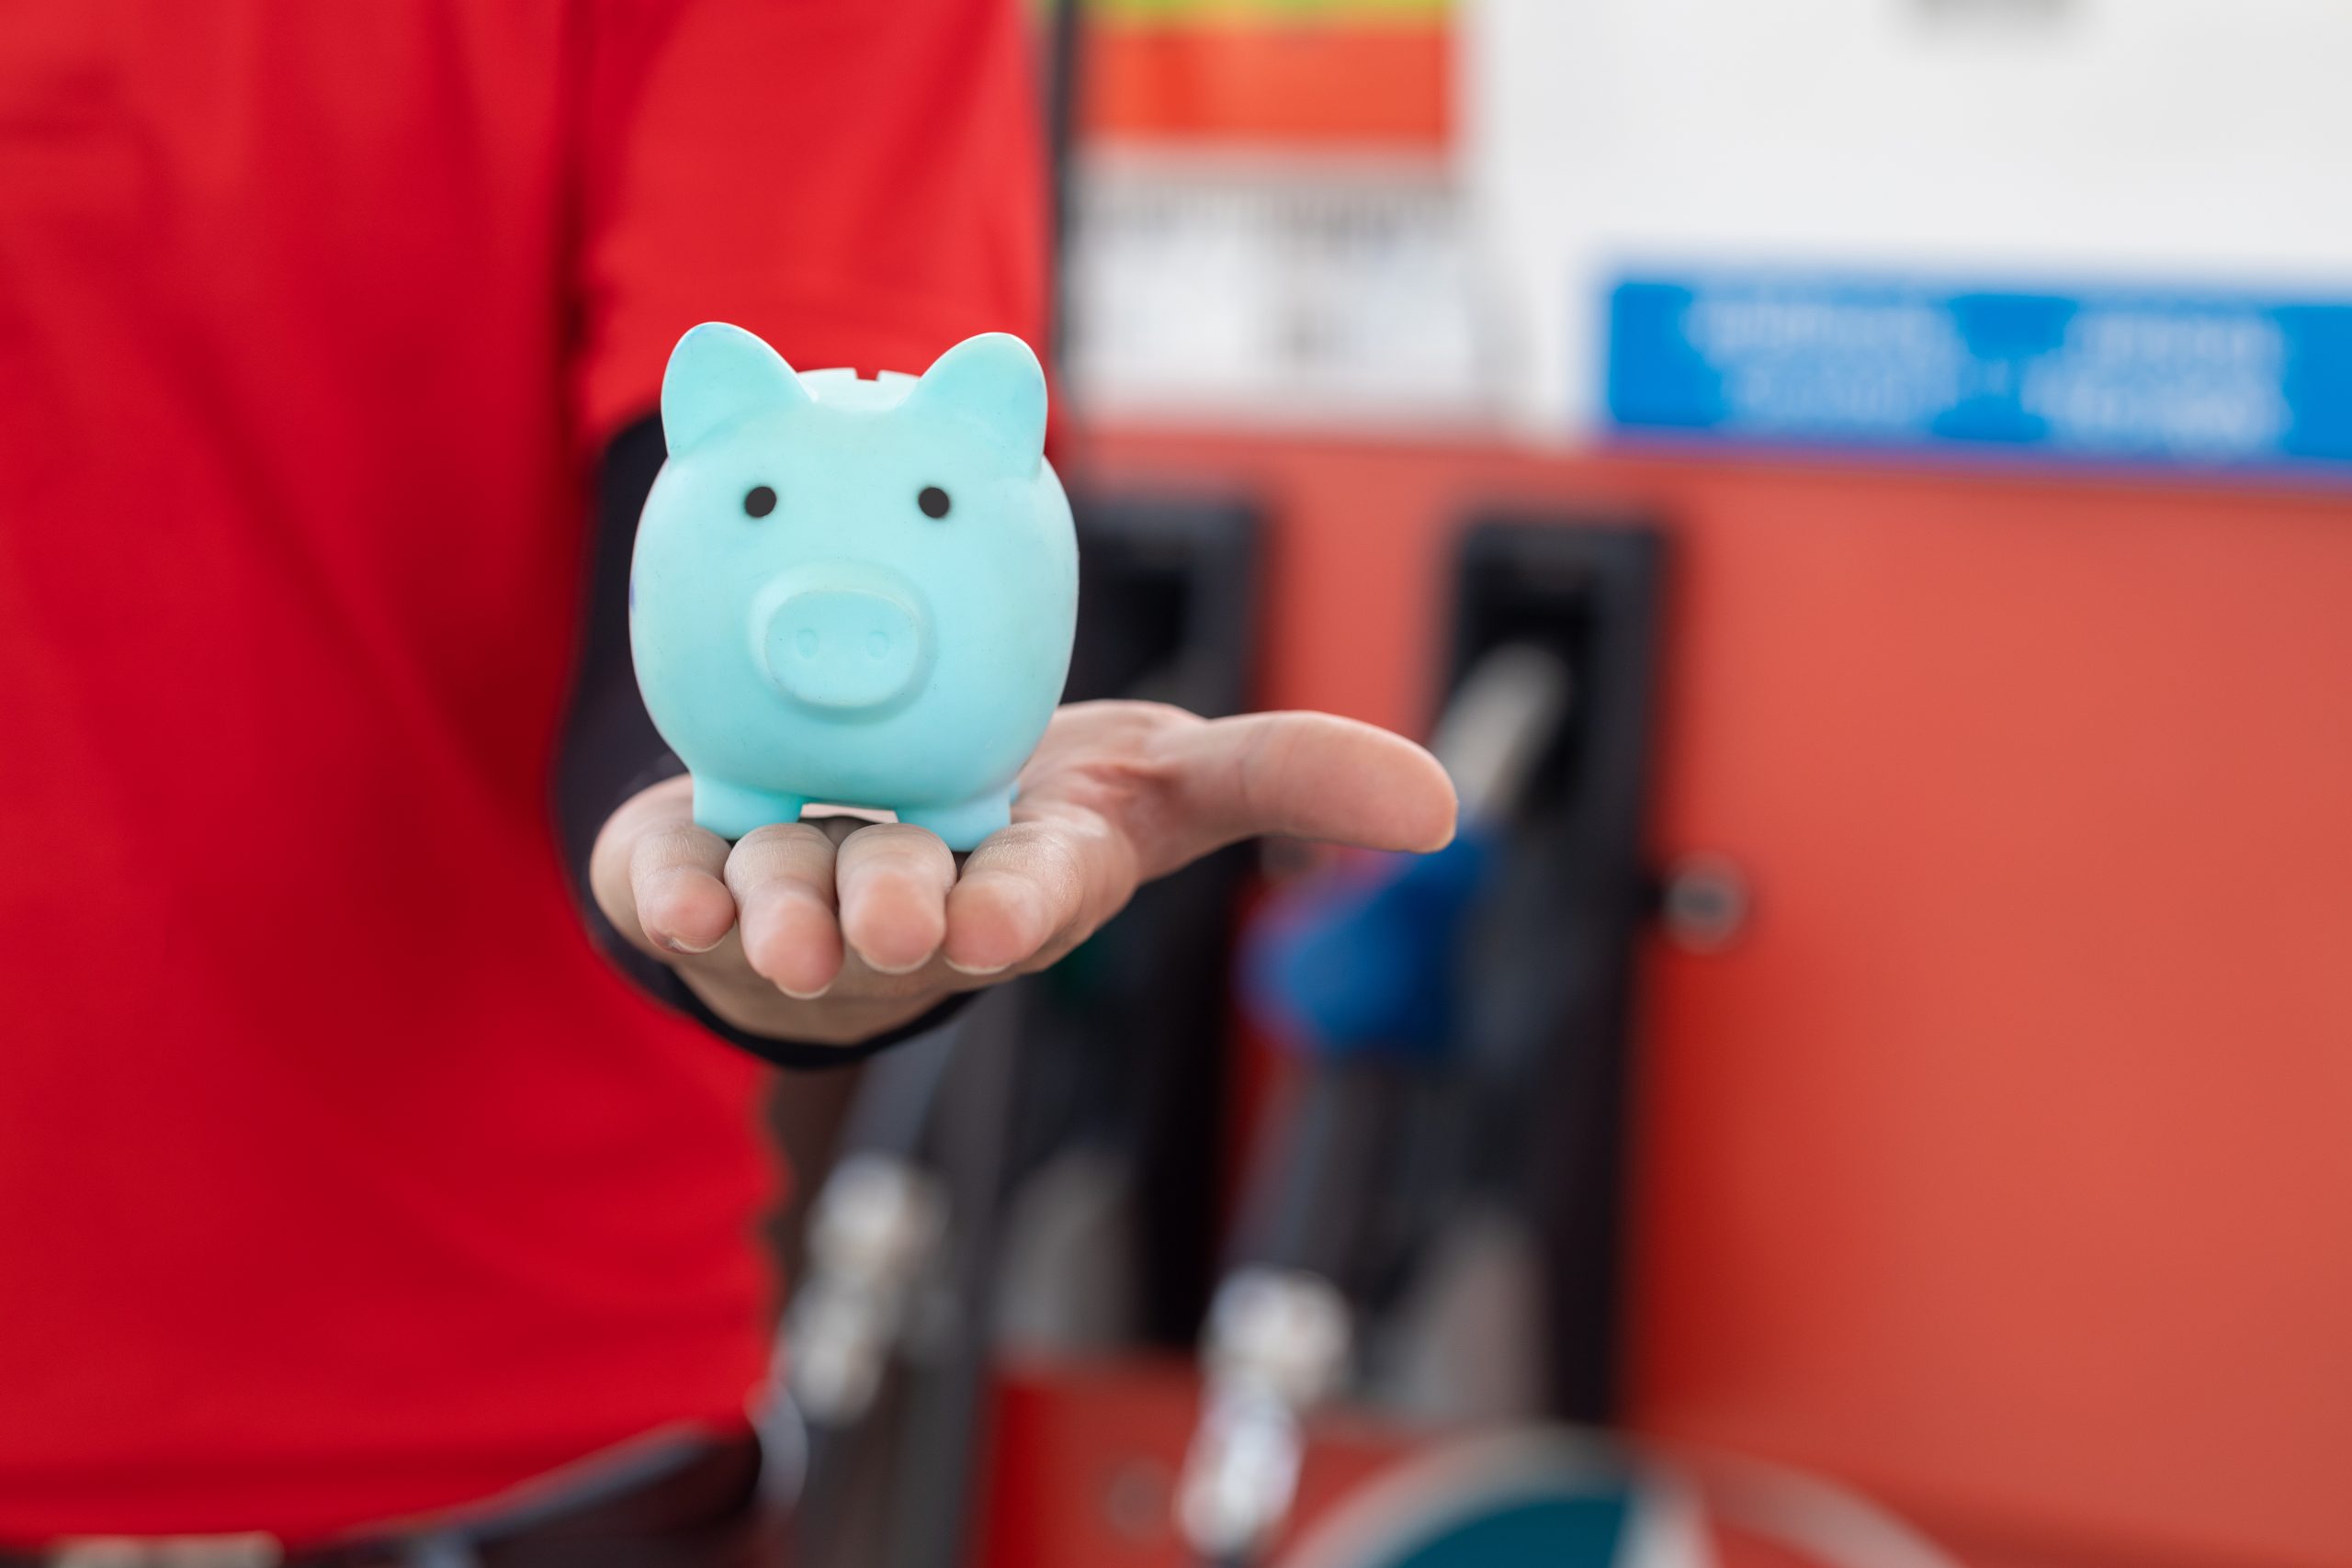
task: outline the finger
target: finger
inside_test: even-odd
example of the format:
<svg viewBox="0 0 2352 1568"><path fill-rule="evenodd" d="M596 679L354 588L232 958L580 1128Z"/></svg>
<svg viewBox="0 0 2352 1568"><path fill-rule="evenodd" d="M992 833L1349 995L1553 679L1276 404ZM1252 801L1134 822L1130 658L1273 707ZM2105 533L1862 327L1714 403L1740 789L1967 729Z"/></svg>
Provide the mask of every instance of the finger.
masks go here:
<svg viewBox="0 0 2352 1568"><path fill-rule="evenodd" d="M1062 821L1020 822L989 837L973 851L947 897L944 957L950 967L968 975L994 975L1032 958L1067 930L1091 928L1090 909L1116 907L1135 884L1132 857L1112 833Z"/></svg>
<svg viewBox="0 0 2352 1568"><path fill-rule="evenodd" d="M705 953L723 940L735 919L735 906L717 874L726 856L725 841L693 825L689 787L683 778L660 784L638 795L614 813L602 830L591 855L591 887L599 905L616 931L638 944L666 954Z"/></svg>
<svg viewBox="0 0 2352 1568"><path fill-rule="evenodd" d="M1267 713L1238 716L1170 730L1163 740L1178 806L1172 836L1195 841L1170 845L1182 859L1243 838L1265 834L1297 836L1383 850L1427 852L1443 847L1453 836L1456 809L1454 790L1442 766L1426 750L1389 731L1352 720L1320 713Z"/></svg>
<svg viewBox="0 0 2352 1568"><path fill-rule="evenodd" d="M791 997L805 999L822 994L837 978L843 962L842 937L835 913L835 848L830 835L814 826L794 823L759 828L738 842L725 863L726 883L740 908L743 954L752 969Z"/></svg>
<svg viewBox="0 0 2352 1568"><path fill-rule="evenodd" d="M735 923L737 909L720 875L729 852L725 840L688 821L650 828L638 839L629 858L631 886L639 922L647 937L664 951L689 955L706 953L719 944Z"/></svg>
<svg viewBox="0 0 2352 1568"><path fill-rule="evenodd" d="M945 897L956 876L953 854L934 833L908 824L882 824L862 828L841 842L836 869L842 935L866 965L884 975L906 974L927 964L941 945L946 929Z"/></svg>

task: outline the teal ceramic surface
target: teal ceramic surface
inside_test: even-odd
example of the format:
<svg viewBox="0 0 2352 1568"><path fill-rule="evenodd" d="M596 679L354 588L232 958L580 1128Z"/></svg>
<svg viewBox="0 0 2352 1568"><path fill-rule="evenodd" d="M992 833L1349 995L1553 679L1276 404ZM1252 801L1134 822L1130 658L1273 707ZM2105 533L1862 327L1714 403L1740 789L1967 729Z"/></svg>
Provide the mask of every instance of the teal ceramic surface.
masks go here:
<svg viewBox="0 0 2352 1568"><path fill-rule="evenodd" d="M729 839L796 818L810 801L887 808L966 851L1007 822L1015 776L1039 739L1062 692L1075 628L1077 549L1069 502L1043 452L1047 389L1036 357L1019 338L993 333L958 344L920 378L888 373L868 381L845 369L797 373L753 333L711 322L689 331L673 353L662 387L662 414L669 454L639 522L630 583L630 636L639 685L655 727L693 774L695 820Z"/></svg>

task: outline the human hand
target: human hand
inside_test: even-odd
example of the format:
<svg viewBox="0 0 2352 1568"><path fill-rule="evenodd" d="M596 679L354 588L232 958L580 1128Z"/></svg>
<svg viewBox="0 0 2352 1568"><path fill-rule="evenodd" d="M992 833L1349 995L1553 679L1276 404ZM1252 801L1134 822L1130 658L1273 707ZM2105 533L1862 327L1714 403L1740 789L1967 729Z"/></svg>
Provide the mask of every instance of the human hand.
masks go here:
<svg viewBox="0 0 2352 1568"><path fill-rule="evenodd" d="M602 911L626 938L673 966L715 1014L747 1032L820 1043L851 1044L918 1017L945 996L1050 966L1118 911L1140 885L1240 839L1280 834L1393 851L1434 851L1452 838L1456 802L1445 772L1425 750L1385 730L1323 713L1264 713L1210 721L1165 705L1111 700L1062 706L1022 773L1010 826L958 859L926 829L839 817L759 829L733 845L692 822L690 781L675 777L633 796L606 821L591 857L591 885Z"/></svg>

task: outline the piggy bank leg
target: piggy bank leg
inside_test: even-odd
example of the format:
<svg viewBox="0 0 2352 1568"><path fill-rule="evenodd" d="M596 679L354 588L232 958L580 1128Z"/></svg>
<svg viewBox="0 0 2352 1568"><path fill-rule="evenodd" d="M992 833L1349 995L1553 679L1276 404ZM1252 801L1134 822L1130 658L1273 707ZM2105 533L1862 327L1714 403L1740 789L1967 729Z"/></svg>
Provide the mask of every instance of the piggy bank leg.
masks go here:
<svg viewBox="0 0 2352 1568"><path fill-rule="evenodd" d="M729 840L739 840L759 827L797 821L807 802L806 796L753 789L696 773L694 777L694 817L696 824Z"/></svg>
<svg viewBox="0 0 2352 1568"><path fill-rule="evenodd" d="M899 820L927 829L939 836L952 851L962 852L976 848L983 839L1009 825L1012 790L1009 788L948 807L910 807L899 809Z"/></svg>

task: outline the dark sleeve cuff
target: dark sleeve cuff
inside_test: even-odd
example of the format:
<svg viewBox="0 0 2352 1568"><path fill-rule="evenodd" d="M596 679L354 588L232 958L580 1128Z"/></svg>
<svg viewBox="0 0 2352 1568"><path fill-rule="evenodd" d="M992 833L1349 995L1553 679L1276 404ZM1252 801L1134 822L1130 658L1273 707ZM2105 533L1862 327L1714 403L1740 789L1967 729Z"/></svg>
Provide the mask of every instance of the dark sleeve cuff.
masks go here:
<svg viewBox="0 0 2352 1568"><path fill-rule="evenodd" d="M973 993L955 993L915 1019L888 1031L851 1044L829 1045L763 1036L737 1028L715 1013L673 969L631 949L652 975L641 975L630 968L631 977L656 1000L695 1020L710 1033L777 1066L796 1070L823 1070L853 1066L887 1049L944 1026L968 1004Z"/></svg>

